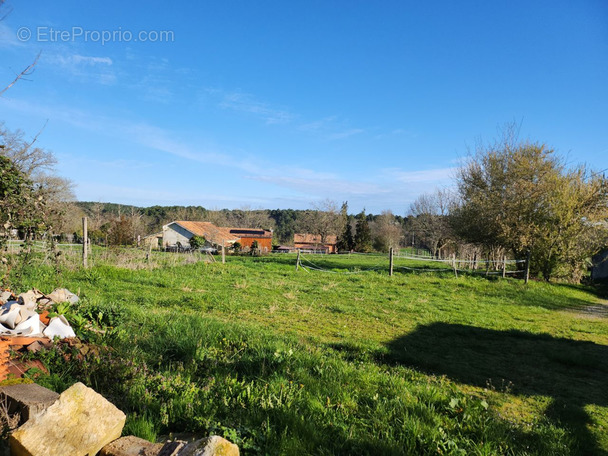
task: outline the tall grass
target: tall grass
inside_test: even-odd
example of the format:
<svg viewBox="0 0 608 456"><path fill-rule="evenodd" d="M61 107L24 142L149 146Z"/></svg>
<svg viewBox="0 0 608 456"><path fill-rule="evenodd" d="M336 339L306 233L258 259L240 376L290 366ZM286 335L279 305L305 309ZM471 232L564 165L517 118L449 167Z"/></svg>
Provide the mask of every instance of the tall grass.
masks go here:
<svg viewBox="0 0 608 456"><path fill-rule="evenodd" d="M399 272L390 278L384 269L352 274L346 272L369 270L374 258L315 257L333 272L295 271L295 256L257 258L231 257L227 265L199 262L152 269L121 268L105 264L87 270L66 268L61 277L64 286L81 293L82 302L72 310L106 330L104 337L82 331L103 348L65 363L66 347L41 354L51 373L37 380L59 390L77 380L86 381L128 413L127 431L150 439L178 432L218 433L240 444L244 454L600 454L608 449L605 430L608 424L607 377L602 359L608 345L608 319L587 309L601 307L601 300L588 288L475 277ZM41 266L24 275L21 286L45 289L55 286L57 277L52 267Z"/></svg>

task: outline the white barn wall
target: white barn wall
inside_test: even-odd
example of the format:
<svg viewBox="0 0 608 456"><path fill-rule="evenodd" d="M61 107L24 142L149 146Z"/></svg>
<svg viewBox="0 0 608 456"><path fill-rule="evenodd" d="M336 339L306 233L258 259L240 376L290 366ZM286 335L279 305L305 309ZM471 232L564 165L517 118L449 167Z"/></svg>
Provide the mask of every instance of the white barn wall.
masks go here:
<svg viewBox="0 0 608 456"><path fill-rule="evenodd" d="M184 247L189 246L189 240L192 236L192 233L191 233L179 225L175 223L171 223L171 224L163 226L163 247L169 247L176 246L178 242Z"/></svg>

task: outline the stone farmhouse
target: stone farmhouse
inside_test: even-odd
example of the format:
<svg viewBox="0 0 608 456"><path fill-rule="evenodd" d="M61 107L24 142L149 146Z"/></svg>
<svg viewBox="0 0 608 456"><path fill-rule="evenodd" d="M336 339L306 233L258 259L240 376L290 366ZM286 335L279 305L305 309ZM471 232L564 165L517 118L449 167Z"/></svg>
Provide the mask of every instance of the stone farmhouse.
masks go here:
<svg viewBox="0 0 608 456"><path fill-rule="evenodd" d="M162 227L162 248L168 248L175 247L179 245L183 247L189 246L189 240L194 236L200 236L205 238L207 243L215 247L229 247L238 241L244 249L251 248L252 244L257 240L258 248L263 252L269 252L272 248L272 240L273 232L268 230L251 228L241 228L219 227L210 222L188 221L174 221Z"/></svg>

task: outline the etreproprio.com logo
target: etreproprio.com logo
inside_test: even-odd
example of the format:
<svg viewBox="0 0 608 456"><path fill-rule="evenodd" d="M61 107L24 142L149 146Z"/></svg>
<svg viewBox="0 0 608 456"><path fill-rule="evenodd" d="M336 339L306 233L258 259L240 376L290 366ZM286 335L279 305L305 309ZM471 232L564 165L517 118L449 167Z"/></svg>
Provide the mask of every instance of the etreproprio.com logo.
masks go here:
<svg viewBox="0 0 608 456"><path fill-rule="evenodd" d="M102 44L120 42L174 42L175 39L174 32L170 30L142 30L134 32L120 28L113 30L89 30L82 27L75 26L68 29L58 29L47 26L40 26L35 28L21 27L17 30L16 35L18 40L25 42L32 40L38 42L57 42L61 43L78 41L98 43Z"/></svg>

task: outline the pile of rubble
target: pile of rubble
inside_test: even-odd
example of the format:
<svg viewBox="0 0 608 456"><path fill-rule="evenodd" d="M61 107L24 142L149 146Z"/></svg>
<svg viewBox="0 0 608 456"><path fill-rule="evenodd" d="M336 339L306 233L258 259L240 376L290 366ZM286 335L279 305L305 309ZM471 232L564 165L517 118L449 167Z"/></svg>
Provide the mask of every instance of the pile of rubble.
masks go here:
<svg viewBox="0 0 608 456"><path fill-rule="evenodd" d="M63 315L54 315L50 313L54 304L78 302L79 298L68 290L60 288L47 295L35 289L16 295L8 290L0 289L0 381L4 381L11 376L19 378L24 376L29 369L36 368L46 370L40 361L15 359L14 354L18 352L24 353L37 351L44 347L49 349L56 338L63 339L67 342L77 342L74 332L69 323Z"/></svg>
<svg viewBox="0 0 608 456"><path fill-rule="evenodd" d="M45 295L38 290L34 289L16 296L8 290L0 290L0 336L18 336L58 338L75 337L73 330L63 315L59 315L49 319L47 316L52 305L66 302L73 303L78 302L79 298L68 290L63 288L54 290L51 294Z"/></svg>
<svg viewBox="0 0 608 456"><path fill-rule="evenodd" d="M237 446L218 436L208 437L191 442L178 440L164 443L152 443L134 436L120 437L126 420L125 414L95 391L81 383L76 383L60 395L34 383L19 383L0 387L0 424L12 430L9 437L10 456L170 456L239 456L239 450ZM55 304L78 302L80 298L66 289L58 289L47 295L35 289L16 295L9 291L0 289L0 382L12 374L19 378L30 366L20 365L20 361L11 360L10 354L17 350L34 351L51 346L56 338L65 339L62 343L78 348L81 344L64 316L49 314ZM0 442L0 456L5 456L7 449ZM39 364L34 367L45 368L39 361L27 361Z"/></svg>
<svg viewBox="0 0 608 456"><path fill-rule="evenodd" d="M0 401L6 404L6 413L17 417L19 427L12 432L9 438L10 450L12 456L147 456L239 456L239 447L218 436L208 437L191 442L177 440L163 443L152 443L134 436L120 437L126 420L125 414L93 390L80 383L76 383L60 395L36 384L23 384L0 387Z"/></svg>

